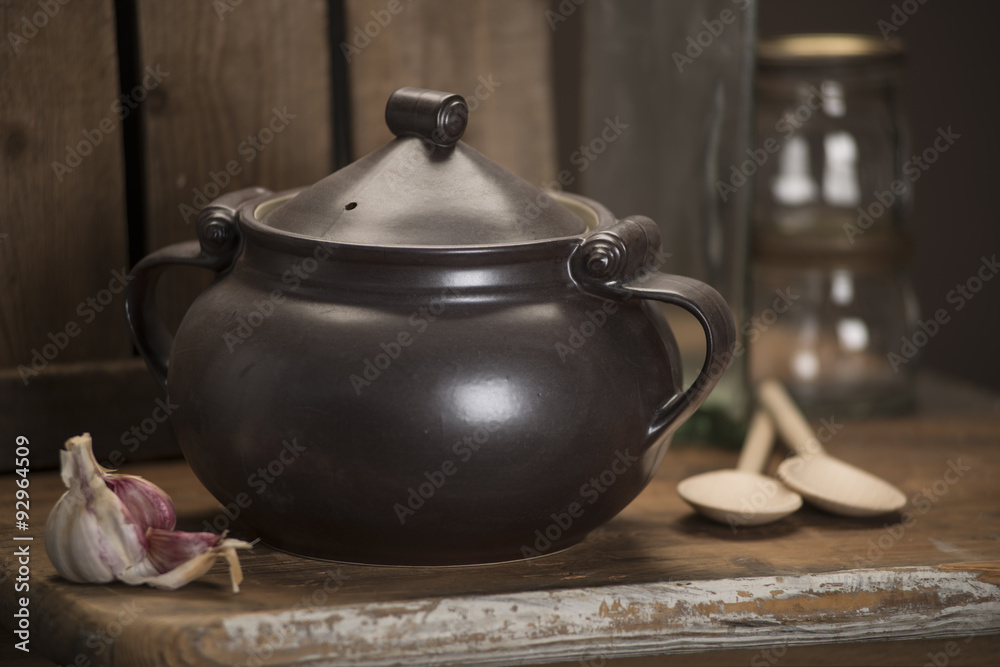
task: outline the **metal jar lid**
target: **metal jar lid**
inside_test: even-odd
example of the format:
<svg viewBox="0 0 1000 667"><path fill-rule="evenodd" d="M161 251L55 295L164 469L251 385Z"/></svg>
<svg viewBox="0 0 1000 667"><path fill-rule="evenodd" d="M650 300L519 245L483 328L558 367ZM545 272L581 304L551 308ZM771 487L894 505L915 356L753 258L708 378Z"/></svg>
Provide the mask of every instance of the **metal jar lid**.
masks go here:
<svg viewBox="0 0 1000 667"><path fill-rule="evenodd" d="M760 41L757 50L757 65L759 70L790 67L830 67L861 66L901 61L905 54L905 49L901 41L895 38L885 39L869 35L856 34L817 33L813 34L791 34Z"/></svg>

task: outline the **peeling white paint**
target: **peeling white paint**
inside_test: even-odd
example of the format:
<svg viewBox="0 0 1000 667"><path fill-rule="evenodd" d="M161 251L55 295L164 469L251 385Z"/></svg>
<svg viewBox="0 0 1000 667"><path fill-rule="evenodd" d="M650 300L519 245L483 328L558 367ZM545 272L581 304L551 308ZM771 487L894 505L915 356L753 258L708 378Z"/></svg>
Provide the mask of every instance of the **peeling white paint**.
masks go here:
<svg viewBox="0 0 1000 667"><path fill-rule="evenodd" d="M814 575L746 578L715 581L668 582L415 601L366 604L284 612L239 615L222 620L220 633L207 632L202 647L207 656L244 655L266 637L281 637L262 664L410 665L460 664L475 658L477 664L510 665L529 662L571 660L585 654L607 658L763 646L979 635L1000 633L1000 587L976 580L973 573L914 568L852 570Z"/></svg>

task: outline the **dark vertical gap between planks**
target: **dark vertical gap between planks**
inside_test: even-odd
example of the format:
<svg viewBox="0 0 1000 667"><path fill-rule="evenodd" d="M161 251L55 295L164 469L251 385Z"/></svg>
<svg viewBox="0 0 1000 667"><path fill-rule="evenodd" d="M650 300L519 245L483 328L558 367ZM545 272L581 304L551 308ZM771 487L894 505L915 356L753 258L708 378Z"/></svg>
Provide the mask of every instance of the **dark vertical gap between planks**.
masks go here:
<svg viewBox="0 0 1000 667"><path fill-rule="evenodd" d="M331 107L333 167L336 171L353 161L353 151L351 129L351 115L349 73L346 60L340 46L345 41L346 0L329 0L328 10L329 22L329 43L331 85Z"/></svg>
<svg viewBox="0 0 1000 667"><path fill-rule="evenodd" d="M556 137L556 167L558 171L567 170L573 173L577 168L569 162L570 155L580 144L580 112L582 97L581 85L583 52L582 48L583 28L586 13L590 8L583 4L568 20L558 24L558 29L553 32L551 43L551 74L554 91L554 106ZM550 0L550 11L560 15L559 0ZM579 179L575 179L566 189L572 192L579 192Z"/></svg>
<svg viewBox="0 0 1000 667"><path fill-rule="evenodd" d="M122 105L122 113L129 112L122 119L124 171L129 265L133 266L147 254L145 227L143 223L144 183L144 165L140 113L136 110ZM116 21L116 34L119 70L120 95L126 96L139 84L141 79L137 11L135 0L114 0Z"/></svg>

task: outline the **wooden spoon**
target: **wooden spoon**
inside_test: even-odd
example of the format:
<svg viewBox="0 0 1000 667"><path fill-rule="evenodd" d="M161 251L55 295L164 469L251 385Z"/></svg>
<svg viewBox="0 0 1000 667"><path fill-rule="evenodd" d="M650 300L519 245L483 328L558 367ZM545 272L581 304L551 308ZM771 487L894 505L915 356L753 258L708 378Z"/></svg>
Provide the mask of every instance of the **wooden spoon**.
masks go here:
<svg viewBox="0 0 1000 667"><path fill-rule="evenodd" d="M779 433L796 455L785 460L778 466L777 475L786 485L800 494L810 503L831 513L850 516L874 516L898 511L906 505L906 498L900 490L881 478L831 456L824 450L814 432L783 386L775 380L766 380L758 388L758 398L776 423Z"/></svg>
<svg viewBox="0 0 1000 667"><path fill-rule="evenodd" d="M733 526L766 524L784 517L801 508L802 498L773 478L760 474L766 464L774 439L774 427L769 415L759 410L752 419L736 469L714 471L692 476L680 482L677 489L680 496L697 511L715 521Z"/></svg>

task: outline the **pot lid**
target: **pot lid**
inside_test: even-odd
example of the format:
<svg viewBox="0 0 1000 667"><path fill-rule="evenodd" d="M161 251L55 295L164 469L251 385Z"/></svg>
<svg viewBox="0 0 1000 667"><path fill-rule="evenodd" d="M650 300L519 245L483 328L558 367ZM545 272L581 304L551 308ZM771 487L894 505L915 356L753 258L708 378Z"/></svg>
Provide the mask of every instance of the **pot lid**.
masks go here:
<svg viewBox="0 0 1000 667"><path fill-rule="evenodd" d="M508 171L459 140L467 127L468 107L460 95L405 87L391 94L386 107L386 124L398 138L302 191L263 217L262 224L276 230L316 239L355 244L387 246L459 246L521 243L576 235L587 231L583 220L558 203L539 188Z"/></svg>

